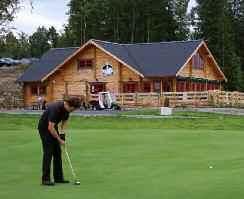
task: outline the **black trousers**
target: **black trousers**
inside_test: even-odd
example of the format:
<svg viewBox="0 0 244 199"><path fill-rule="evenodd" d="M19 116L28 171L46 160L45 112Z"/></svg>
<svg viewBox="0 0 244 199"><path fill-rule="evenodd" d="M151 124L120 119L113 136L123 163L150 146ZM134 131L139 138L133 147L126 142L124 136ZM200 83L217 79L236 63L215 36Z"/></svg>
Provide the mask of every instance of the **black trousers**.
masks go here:
<svg viewBox="0 0 244 199"><path fill-rule="evenodd" d="M51 134L48 130L45 130L39 129L39 133L41 138L43 150L42 170L42 181L50 181L50 174L51 162L53 158L53 173L54 181L59 181L65 179L63 178L62 159L62 154L60 145L57 139L53 138Z"/></svg>

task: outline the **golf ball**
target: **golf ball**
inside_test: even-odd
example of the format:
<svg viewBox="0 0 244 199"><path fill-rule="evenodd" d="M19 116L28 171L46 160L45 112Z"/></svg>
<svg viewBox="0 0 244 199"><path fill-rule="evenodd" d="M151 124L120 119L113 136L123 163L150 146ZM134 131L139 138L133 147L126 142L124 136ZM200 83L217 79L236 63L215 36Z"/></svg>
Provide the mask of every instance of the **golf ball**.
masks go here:
<svg viewBox="0 0 244 199"><path fill-rule="evenodd" d="M212 167L214 166L209 166L210 169L214 168Z"/></svg>

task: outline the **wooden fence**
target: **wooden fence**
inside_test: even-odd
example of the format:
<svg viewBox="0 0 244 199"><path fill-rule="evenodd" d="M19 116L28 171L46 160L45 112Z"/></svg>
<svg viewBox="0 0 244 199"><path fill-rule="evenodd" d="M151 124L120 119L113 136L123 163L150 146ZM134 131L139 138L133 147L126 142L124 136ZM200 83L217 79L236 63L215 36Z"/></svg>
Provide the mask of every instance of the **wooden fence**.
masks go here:
<svg viewBox="0 0 244 199"><path fill-rule="evenodd" d="M141 106L145 107L149 106L153 106L157 107L162 106L167 98L171 107L182 106L191 106L195 107L206 106L226 106L237 107L244 106L244 93L236 92L228 92L216 90L215 91L195 92L165 92L161 94L159 93L119 93L115 94L116 101L123 106ZM91 95L89 100L97 100L98 95Z"/></svg>

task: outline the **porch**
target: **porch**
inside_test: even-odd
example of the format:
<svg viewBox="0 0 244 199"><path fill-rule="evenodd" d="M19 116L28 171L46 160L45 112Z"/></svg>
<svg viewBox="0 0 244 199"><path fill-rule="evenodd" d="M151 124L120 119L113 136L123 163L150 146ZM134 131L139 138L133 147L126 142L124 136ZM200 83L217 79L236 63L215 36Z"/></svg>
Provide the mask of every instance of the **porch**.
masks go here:
<svg viewBox="0 0 244 199"><path fill-rule="evenodd" d="M165 99L168 98L170 107L182 107L186 106L193 107L202 107L206 106L217 107L244 107L244 93L238 92L229 92L217 90L210 90L212 91L190 92L175 92L153 93L119 93L115 94L116 99L118 103L122 106L127 107L159 107L164 106ZM91 96L91 100L96 100L99 95L93 94Z"/></svg>

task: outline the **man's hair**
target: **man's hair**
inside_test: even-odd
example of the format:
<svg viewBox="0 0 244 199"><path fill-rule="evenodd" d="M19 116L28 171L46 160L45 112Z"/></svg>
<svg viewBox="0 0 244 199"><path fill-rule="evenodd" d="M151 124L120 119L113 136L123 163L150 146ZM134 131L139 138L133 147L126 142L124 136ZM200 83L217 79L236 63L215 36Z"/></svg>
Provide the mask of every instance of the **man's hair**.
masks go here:
<svg viewBox="0 0 244 199"><path fill-rule="evenodd" d="M81 104L81 99L77 97L68 97L63 101L67 102L70 107L74 107L76 109L80 108Z"/></svg>

